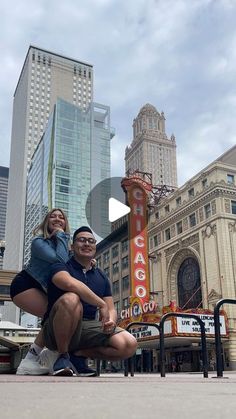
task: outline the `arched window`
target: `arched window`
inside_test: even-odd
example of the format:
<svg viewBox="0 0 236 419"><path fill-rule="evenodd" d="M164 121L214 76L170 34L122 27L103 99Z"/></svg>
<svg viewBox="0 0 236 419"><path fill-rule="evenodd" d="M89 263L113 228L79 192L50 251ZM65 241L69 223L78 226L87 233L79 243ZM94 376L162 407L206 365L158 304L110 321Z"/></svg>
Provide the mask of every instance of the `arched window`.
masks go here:
<svg viewBox="0 0 236 419"><path fill-rule="evenodd" d="M186 309L197 308L202 307L202 296L201 287L200 272L199 265L196 259L190 257L185 259L179 268L177 281L178 289L178 293L179 305L182 309Z"/></svg>

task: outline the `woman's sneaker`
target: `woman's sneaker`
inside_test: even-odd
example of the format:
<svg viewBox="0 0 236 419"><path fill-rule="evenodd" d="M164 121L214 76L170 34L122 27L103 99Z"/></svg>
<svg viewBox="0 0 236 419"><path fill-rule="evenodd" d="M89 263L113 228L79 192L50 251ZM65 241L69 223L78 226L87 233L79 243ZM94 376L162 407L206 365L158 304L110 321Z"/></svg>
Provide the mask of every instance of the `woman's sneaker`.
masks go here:
<svg viewBox="0 0 236 419"><path fill-rule="evenodd" d="M42 350L39 356L39 361L41 365L47 367L49 371L49 374L53 374L53 367L55 362L58 358L59 357L59 353L56 351L48 350L50 349L46 348Z"/></svg>
<svg viewBox="0 0 236 419"><path fill-rule="evenodd" d="M84 377L92 377L97 376L97 374L96 370L92 369L87 366L86 360L87 358L82 356L78 356L71 354L70 355L70 360L74 367L75 373L76 371L77 376Z"/></svg>
<svg viewBox="0 0 236 419"><path fill-rule="evenodd" d="M53 368L53 375L56 376L73 376L74 371L73 370L73 366L70 361L70 358L68 354L61 354L57 360L55 362Z"/></svg>
<svg viewBox="0 0 236 419"><path fill-rule="evenodd" d="M41 365L39 361L39 357L35 357L35 359L30 359L26 358L22 360L17 369L16 374L19 375L48 375L49 371L49 368L46 366Z"/></svg>

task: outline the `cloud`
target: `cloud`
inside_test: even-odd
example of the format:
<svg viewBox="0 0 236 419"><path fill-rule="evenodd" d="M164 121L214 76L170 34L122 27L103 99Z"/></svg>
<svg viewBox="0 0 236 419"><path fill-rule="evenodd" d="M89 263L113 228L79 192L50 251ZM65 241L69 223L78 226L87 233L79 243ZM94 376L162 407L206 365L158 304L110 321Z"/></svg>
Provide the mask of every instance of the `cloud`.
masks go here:
<svg viewBox="0 0 236 419"><path fill-rule="evenodd" d="M64 2L40 0L36 1L24 0L17 3L10 0L0 5L1 19L2 64L0 70L0 139L3 150L0 157L0 164L5 165L9 164L12 98L29 44L33 44L93 64L95 77L95 89L94 100L111 106L111 124L116 128L116 136L112 140L112 171L115 176L124 175L124 149L132 141L132 123L142 106L149 101L159 110L165 112L167 134L174 132L176 137L179 180L180 185L235 143L235 108L236 34L235 21L236 5L234 1L226 0L155 0L118 0L88 0L82 3L75 0Z"/></svg>

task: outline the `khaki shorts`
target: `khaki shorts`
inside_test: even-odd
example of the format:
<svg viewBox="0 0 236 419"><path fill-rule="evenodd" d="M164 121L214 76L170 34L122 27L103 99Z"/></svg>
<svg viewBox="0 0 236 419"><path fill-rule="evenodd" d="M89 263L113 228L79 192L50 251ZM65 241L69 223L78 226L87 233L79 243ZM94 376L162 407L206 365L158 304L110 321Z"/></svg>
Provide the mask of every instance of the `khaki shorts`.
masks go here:
<svg viewBox="0 0 236 419"><path fill-rule="evenodd" d="M109 339L116 334L125 330L117 326L111 334L103 333L102 328L101 322L96 320L90 320L84 319L78 323L78 327L73 335L69 345L69 352L74 352L81 349L87 349L102 346L109 346ZM45 343L47 348L51 350L57 350L57 347L53 329L53 319L54 315L52 311L43 326L43 331Z"/></svg>

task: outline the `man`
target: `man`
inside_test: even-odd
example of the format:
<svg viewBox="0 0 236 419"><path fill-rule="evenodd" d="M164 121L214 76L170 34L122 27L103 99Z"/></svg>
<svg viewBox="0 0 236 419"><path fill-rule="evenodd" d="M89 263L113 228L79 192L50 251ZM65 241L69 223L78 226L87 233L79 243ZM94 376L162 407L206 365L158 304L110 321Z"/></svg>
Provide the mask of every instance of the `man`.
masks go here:
<svg viewBox="0 0 236 419"><path fill-rule="evenodd" d="M59 356L53 367L53 375L73 375L80 367L81 357L88 357L113 361L129 358L135 353L137 345L136 339L129 333L123 329L116 327L117 315L114 305L109 280L100 270L91 267L91 262L96 252L96 241L90 228L84 225L76 230L73 236L73 249L74 255L66 264L58 263L52 265L52 279L48 288L48 309L45 316L43 329L46 346L52 350L58 350ZM97 307L100 315L100 320L96 320Z"/></svg>

